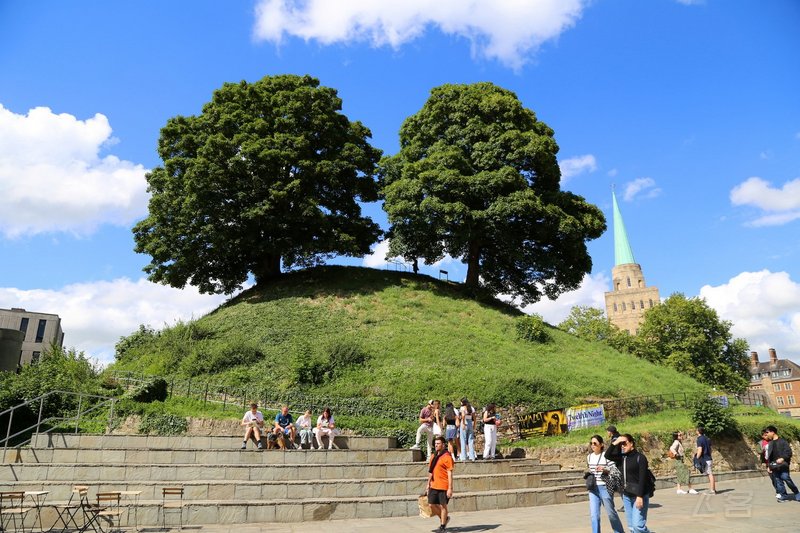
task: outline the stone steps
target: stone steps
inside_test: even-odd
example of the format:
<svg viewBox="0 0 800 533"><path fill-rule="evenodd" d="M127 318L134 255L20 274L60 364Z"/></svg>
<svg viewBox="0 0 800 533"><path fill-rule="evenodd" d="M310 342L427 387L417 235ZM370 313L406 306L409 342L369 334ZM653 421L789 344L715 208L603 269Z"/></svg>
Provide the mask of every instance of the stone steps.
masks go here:
<svg viewBox="0 0 800 533"><path fill-rule="evenodd" d="M381 463L422 461L422 451L407 449L362 450L341 449L326 450L258 450L252 447L248 450L235 449L159 449L130 447L114 449L82 448L25 448L8 450L5 455L5 463L79 463L170 464L239 465L323 464L328 463Z"/></svg>
<svg viewBox="0 0 800 533"><path fill-rule="evenodd" d="M48 434L38 434L33 437L30 447L34 449L49 448L78 448L123 449L131 448L163 450L235 450L241 446L242 435L184 436L128 435L92 435L86 434L50 433ZM397 449L397 439L393 437L370 437L346 435L336 435L334 442L338 448L356 450L384 450ZM248 444L248 448L254 447L252 440ZM327 437L323 440L327 445Z"/></svg>
<svg viewBox="0 0 800 533"><path fill-rule="evenodd" d="M427 477L421 471L419 477L399 478L372 478L316 480L311 484L308 480L267 483L261 481L195 480L180 482L185 490L185 498L191 500L236 500L328 498L399 496L413 494L423 491ZM455 484L461 492L479 492L485 490L507 490L543 487L542 479L548 472L536 472L518 473L459 474L455 475ZM93 492L122 491L141 491L140 500L155 500L160 498L165 482L161 480L149 481L123 481L88 482ZM48 499L52 501L64 501L69 499L74 482L66 480L48 480L37 484L26 481L10 481L0 482L0 491L24 490L49 490Z"/></svg>
<svg viewBox="0 0 800 533"><path fill-rule="evenodd" d="M371 478L401 478L427 476L427 466L422 462L368 463L335 463L333 456L328 463L253 464L249 465L178 463L145 464L109 463L28 463L0 464L0 481L59 481L91 482L146 481L182 482L196 480L259 481L263 482L301 480L313 481L330 479ZM467 474L522 472L517 463L529 461L513 459L457 463L456 473ZM274 452L275 454L321 456L332 452L301 451L297 452ZM552 470L552 466L542 465L535 461L530 461L525 468L530 471ZM252 453L247 455L268 455L270 451L263 454Z"/></svg>
<svg viewBox="0 0 800 533"><path fill-rule="evenodd" d="M285 523L353 518L378 518L398 516L414 516L418 514L418 495L345 498L310 498L299 500L186 500L183 512L183 522L185 527L192 524L240 524L274 522ZM563 503L569 502L568 489L560 487L471 492L459 492L451 501L449 507L453 512L468 512L491 509L506 509ZM136 513L136 521L141 526L160 524L160 500L140 500L134 510L130 502L124 501L122 506L129 514ZM42 520L46 525L55 521L55 510L47 502L42 511ZM123 524L128 520L133 521L133 517L124 517ZM169 521L177 520L170 516Z"/></svg>

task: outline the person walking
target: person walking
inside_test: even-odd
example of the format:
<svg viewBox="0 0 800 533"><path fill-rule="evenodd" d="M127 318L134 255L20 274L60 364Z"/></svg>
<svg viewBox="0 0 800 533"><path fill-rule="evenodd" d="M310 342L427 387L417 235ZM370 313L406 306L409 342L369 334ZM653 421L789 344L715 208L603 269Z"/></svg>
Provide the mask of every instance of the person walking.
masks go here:
<svg viewBox="0 0 800 533"><path fill-rule="evenodd" d="M460 439L461 443L460 456L460 461L466 461L468 457L470 461L475 461L476 457L475 448L475 434L474 430L475 414L475 410L466 397L461 399L460 416Z"/></svg>
<svg viewBox="0 0 800 533"><path fill-rule="evenodd" d="M711 441L705 434L705 430L703 426L698 426L696 429L697 435L696 448L694 456L704 466L704 470L702 473L708 476L709 480L709 494L714 495L716 494L716 489L715 478L712 469L713 464L711 452L712 452Z"/></svg>
<svg viewBox="0 0 800 533"><path fill-rule="evenodd" d="M489 403L483 411L482 418L484 426L484 434L485 442L484 446L483 459L494 459L496 453L497 431L497 420L496 407L494 403Z"/></svg>
<svg viewBox="0 0 800 533"><path fill-rule="evenodd" d="M685 463L685 450L682 444L683 433L679 431L673 433L673 441L668 451L668 455L672 459L676 474L676 494L699 494L696 490L692 488L689 471ZM682 485L688 486L688 492L682 489Z"/></svg>
<svg viewBox="0 0 800 533"><path fill-rule="evenodd" d="M793 500L797 500L798 489L792 480L790 474L790 466L792 454L791 448L786 440L779 436L775 426L769 425L764 430L769 440L766 456L768 463L768 470L774 477L775 486L777 493L781 496L776 500L780 503ZM795 497L789 497L786 492L786 485L793 493Z"/></svg>
<svg viewBox="0 0 800 533"><path fill-rule="evenodd" d="M622 451L622 460L623 490L622 497L630 533L649 533L646 523L652 487L648 487L648 459L636 450L634 438L629 434L624 434L615 440L614 444L620 446Z"/></svg>
<svg viewBox="0 0 800 533"><path fill-rule="evenodd" d="M624 527L614 506L613 499L607 490L606 485L601 476L608 466L609 461L604 454L604 442L601 436L593 435L590 440L590 452L587 456L587 464L589 472L595 477L595 486L589 490L590 521L593 533L601 533L600 506L604 507L614 533L624 533Z"/></svg>
<svg viewBox="0 0 800 533"><path fill-rule="evenodd" d="M424 434L426 438L426 456L430 458L433 441L433 408L434 402L433 400L429 400L428 404L420 410L419 421L420 425L416 433L416 442L410 449L420 449L420 442Z"/></svg>
<svg viewBox="0 0 800 533"><path fill-rule="evenodd" d="M445 428L445 438L447 442L448 450L452 457L456 457L457 442L456 441L458 433L458 429L457 425L458 419L458 415L452 402L447 402L445 408L444 416Z"/></svg>
<svg viewBox="0 0 800 533"><path fill-rule="evenodd" d="M453 475L454 463L451 455L445 447L445 438L440 435L435 438L435 453L430 457L428 478L426 492L433 516L438 516L440 521L439 531L445 531L450 519L447 506L453 494Z"/></svg>
<svg viewBox="0 0 800 533"><path fill-rule="evenodd" d="M775 474L769 470L769 461L767 457L768 448L772 438L769 437L769 433L765 427L762 431L762 435L761 446L762 450L760 455L760 459L768 473L772 486L776 493L776 498L781 498L781 496L777 489L777 485L775 481Z"/></svg>

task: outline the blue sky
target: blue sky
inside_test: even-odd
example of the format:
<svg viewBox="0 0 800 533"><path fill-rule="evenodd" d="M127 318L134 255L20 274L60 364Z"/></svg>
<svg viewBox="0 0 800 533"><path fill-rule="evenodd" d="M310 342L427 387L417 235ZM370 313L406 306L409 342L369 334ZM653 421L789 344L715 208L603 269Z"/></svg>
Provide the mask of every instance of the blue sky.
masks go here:
<svg viewBox="0 0 800 533"><path fill-rule="evenodd" d="M0 0L0 306L60 314L67 342L106 363L113 359L113 343L142 323L158 327L205 314L225 299L150 284L141 272L148 259L134 253L130 227L146 215L145 172L160 164L156 151L159 130L171 116L196 114L224 82L251 81L279 73L311 74L340 92L345 115L370 127L374 144L388 154L396 153L401 122L421 108L433 86L488 81L511 90L557 133L563 187L601 207L611 223L611 187L615 186L636 260L642 265L648 285L657 285L663 298L674 292L704 297L765 360L767 347L800 363L800 34L800 3L795 1L561 0L408 0L404 2L355 0L169 1L135 2ZM588 244L595 265L579 290L530 307L554 324L575 304L602 306L613 263L613 231ZM422 269L432 275L445 268L452 279L462 280L466 269L456 259ZM371 257L337 261L384 268L383 243ZM365 206L365 211L386 228L386 218L379 204Z"/></svg>

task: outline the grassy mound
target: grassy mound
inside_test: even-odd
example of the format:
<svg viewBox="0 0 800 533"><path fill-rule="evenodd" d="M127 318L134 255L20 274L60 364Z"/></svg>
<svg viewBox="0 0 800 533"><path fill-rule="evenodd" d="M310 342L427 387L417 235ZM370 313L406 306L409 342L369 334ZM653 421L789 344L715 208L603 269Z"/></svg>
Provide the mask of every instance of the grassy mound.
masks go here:
<svg viewBox="0 0 800 533"><path fill-rule="evenodd" d="M525 340L517 334L521 312L499 301L465 294L463 286L413 274L352 267L326 266L287 274L268 285L251 288L211 313L190 323L179 323L160 332L140 332L129 337L113 368L165 375L207 378L230 384L252 385L273 390L301 390L312 394L347 397L380 397L403 404L419 403L432 397L454 400L463 396L481 404L493 401L500 404L524 403L537 408L563 407L583 401L616 397L706 390L703 385L679 373L618 352L602 344L584 341L547 325L548 341L541 343Z"/></svg>

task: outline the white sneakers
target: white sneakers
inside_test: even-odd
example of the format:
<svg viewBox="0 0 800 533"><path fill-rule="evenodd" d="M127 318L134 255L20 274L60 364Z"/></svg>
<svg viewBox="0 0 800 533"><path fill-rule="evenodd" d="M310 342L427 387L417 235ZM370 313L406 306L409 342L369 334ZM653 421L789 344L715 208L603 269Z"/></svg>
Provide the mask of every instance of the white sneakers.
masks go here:
<svg viewBox="0 0 800 533"><path fill-rule="evenodd" d="M676 494L680 494L679 495L683 494L687 494L687 492L683 490L679 489L677 489L676 492Z"/></svg>
<svg viewBox="0 0 800 533"><path fill-rule="evenodd" d="M691 489L687 492L690 494L698 494L698 490L697 492L695 489Z"/></svg>

